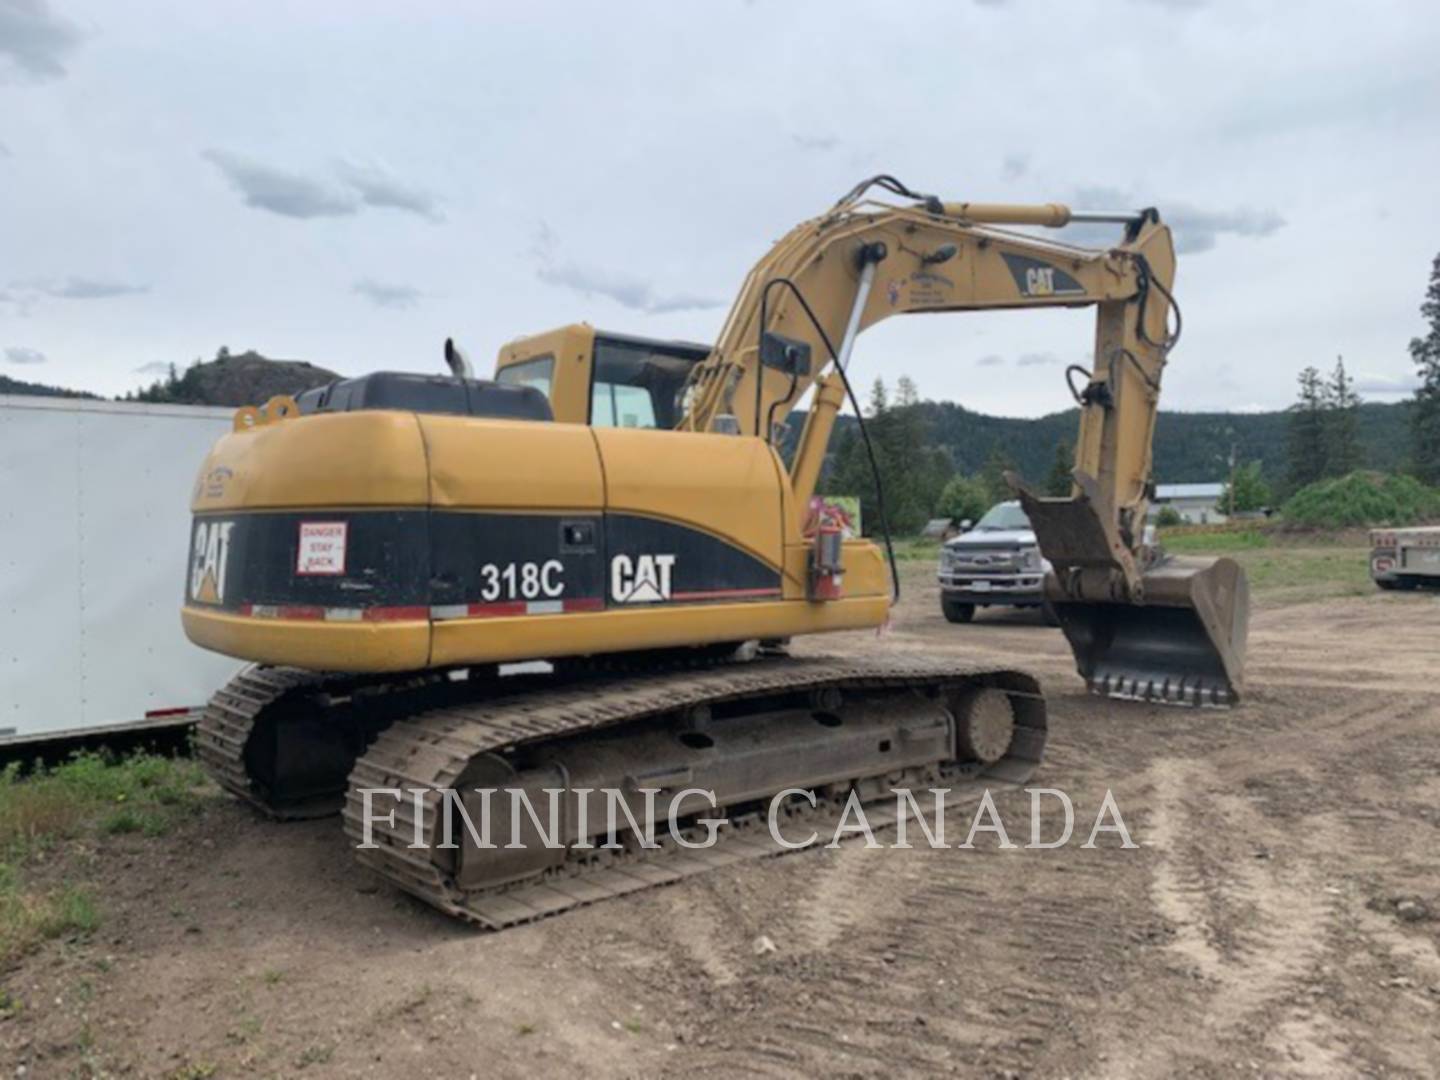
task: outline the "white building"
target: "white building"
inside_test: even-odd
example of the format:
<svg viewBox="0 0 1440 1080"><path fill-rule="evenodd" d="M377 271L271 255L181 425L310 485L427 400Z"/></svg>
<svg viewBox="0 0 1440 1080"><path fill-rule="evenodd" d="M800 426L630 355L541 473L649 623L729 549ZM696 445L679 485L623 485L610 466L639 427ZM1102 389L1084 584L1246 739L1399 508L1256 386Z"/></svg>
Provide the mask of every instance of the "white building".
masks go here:
<svg viewBox="0 0 1440 1080"><path fill-rule="evenodd" d="M1162 484L1156 485L1156 495L1151 504L1149 516L1153 519L1163 507L1171 507L1188 524L1209 524L1222 523L1227 520L1221 504L1226 485L1218 483L1194 483Z"/></svg>

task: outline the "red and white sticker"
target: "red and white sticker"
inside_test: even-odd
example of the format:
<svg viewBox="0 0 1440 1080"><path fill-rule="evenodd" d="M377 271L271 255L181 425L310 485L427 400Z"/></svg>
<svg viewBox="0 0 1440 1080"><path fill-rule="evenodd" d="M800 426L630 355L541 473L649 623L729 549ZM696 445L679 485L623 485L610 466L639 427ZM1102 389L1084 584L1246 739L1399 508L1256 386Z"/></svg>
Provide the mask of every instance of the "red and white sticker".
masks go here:
<svg viewBox="0 0 1440 1080"><path fill-rule="evenodd" d="M299 526L299 540L297 554L296 574L308 576L339 576L345 573L348 522L301 522Z"/></svg>

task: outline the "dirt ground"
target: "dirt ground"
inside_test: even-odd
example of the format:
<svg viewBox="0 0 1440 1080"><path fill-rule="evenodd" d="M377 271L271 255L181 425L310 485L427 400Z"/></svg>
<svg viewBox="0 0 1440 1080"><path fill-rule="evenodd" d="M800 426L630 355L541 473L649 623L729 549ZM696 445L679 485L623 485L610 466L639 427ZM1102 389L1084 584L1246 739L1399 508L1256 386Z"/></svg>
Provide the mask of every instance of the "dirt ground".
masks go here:
<svg viewBox="0 0 1440 1080"><path fill-rule="evenodd" d="M1077 806L1076 838L1061 850L1000 850L989 836L973 850L870 850L854 845L747 865L494 935L463 928L371 879L352 861L335 821L273 826L217 794L177 836L108 839L85 871L99 888L103 921L92 937L50 943L2 977L11 1004L0 1021L0 1076L339 1077L964 1075L992 1077L1433 1076L1440 1072L1440 714L1434 644L1440 637L1440 598L1376 593L1288 605L1257 603L1244 707L1200 713L1087 698L1059 634L1028 614L983 612L967 627L942 622L928 564L915 563L891 633L836 636L806 648L859 651L919 648L1025 666L1039 673L1051 698L1052 741L1037 784L1065 788ZM1080 847L1109 788L1139 847L1123 851L1114 835ZM996 802L1017 843L1028 840L1028 796L1010 791Z"/></svg>

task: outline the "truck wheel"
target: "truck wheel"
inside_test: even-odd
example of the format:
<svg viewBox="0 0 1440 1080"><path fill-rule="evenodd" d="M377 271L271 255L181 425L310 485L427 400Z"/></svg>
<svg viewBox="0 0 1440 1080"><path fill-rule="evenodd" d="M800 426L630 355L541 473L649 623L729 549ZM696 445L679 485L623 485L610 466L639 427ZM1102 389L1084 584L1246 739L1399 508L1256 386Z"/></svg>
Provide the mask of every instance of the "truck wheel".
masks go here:
<svg viewBox="0 0 1440 1080"><path fill-rule="evenodd" d="M1058 616L1053 605L1048 601L1043 601L1040 609L1045 626L1055 627L1060 626Z"/></svg>
<svg viewBox="0 0 1440 1080"><path fill-rule="evenodd" d="M971 623L975 612L975 605L971 603L966 603L955 601L942 597L942 609L945 619L952 623Z"/></svg>
<svg viewBox="0 0 1440 1080"><path fill-rule="evenodd" d="M1400 587L1400 583L1394 579L1390 580L1376 579L1375 583L1377 587L1383 590L1395 590Z"/></svg>

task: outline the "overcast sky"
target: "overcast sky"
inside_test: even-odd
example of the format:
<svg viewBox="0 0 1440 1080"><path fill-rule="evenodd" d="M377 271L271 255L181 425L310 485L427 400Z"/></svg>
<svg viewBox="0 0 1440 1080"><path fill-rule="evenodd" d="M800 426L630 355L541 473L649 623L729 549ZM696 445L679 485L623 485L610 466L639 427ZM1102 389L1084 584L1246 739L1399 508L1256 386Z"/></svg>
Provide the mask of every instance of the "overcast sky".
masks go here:
<svg viewBox="0 0 1440 1080"><path fill-rule="evenodd" d="M1296 371L1344 356L1367 398L1391 401L1412 374L1405 344L1422 329L1418 308L1440 239L1440 17L1434 3L1231 3L1220 0L999 0L896 4L743 2L436 5L424 19L386 3L134 3L123 0L0 0L0 373L116 394L224 345L358 373L381 368L441 370L443 338L455 334L485 372L503 341L571 321L648 336L711 341L746 270L790 226L821 211L858 179L883 170L951 200L1066 201L1078 207L1156 205L1177 228L1185 334L1167 373L1166 408L1281 408L1292 400ZM888 321L861 338L854 361L860 377L911 375L923 395L1007 415L1039 415L1068 405L1062 366L1089 358L1090 314L986 313Z"/></svg>

